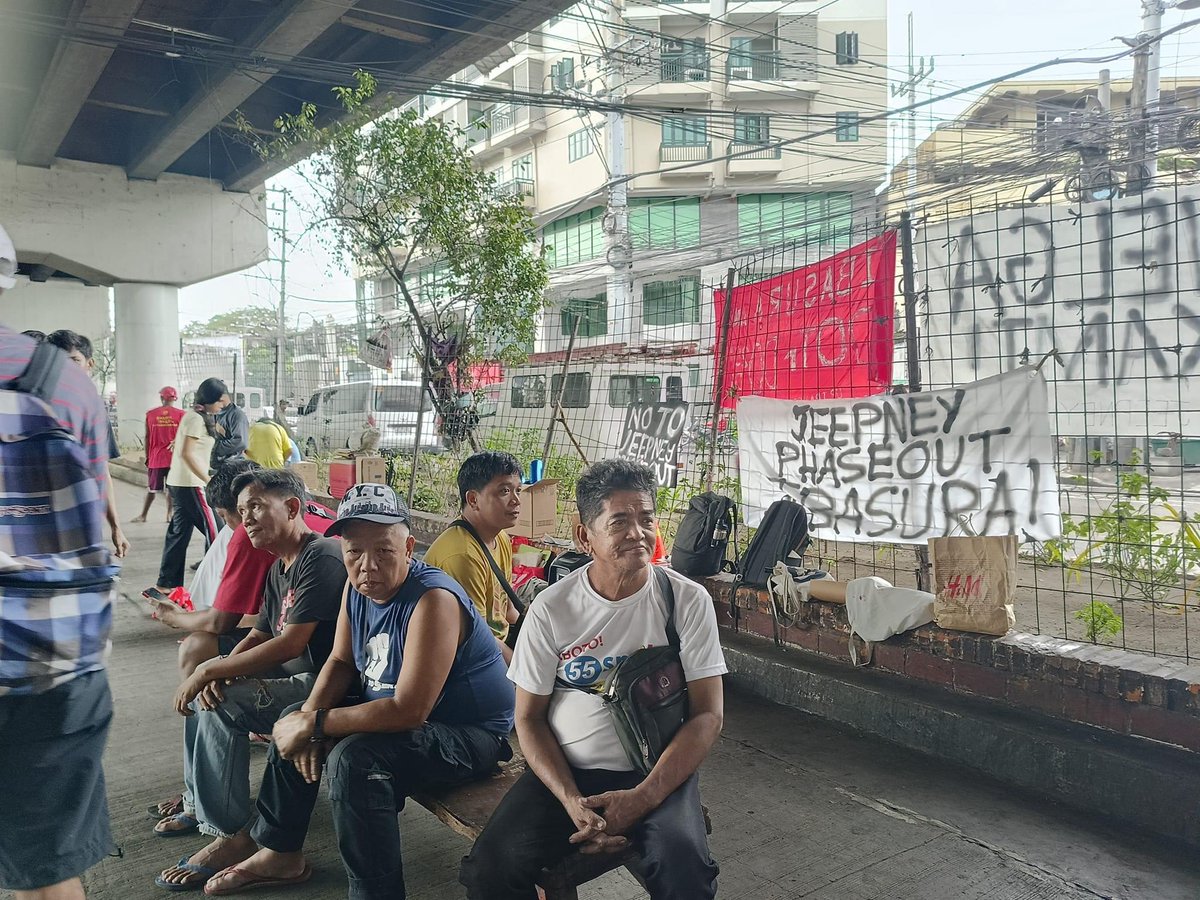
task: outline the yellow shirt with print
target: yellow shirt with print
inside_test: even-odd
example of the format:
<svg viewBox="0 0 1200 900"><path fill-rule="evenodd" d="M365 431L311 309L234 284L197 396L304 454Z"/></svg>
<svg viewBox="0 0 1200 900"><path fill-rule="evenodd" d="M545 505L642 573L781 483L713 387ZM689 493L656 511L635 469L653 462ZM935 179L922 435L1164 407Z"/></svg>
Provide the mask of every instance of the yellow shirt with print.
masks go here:
<svg viewBox="0 0 1200 900"><path fill-rule="evenodd" d="M290 445L286 433L282 427L273 422L260 420L252 424L249 430L248 445L244 455L265 468L272 469L282 469L290 452Z"/></svg>
<svg viewBox="0 0 1200 900"><path fill-rule="evenodd" d="M509 602L507 595L492 571L478 543L465 529L457 526L448 528L437 537L425 554L424 561L444 571L459 583L496 636L503 641L507 635L509 627L505 615ZM510 583L512 575L512 542L506 532L501 530L491 551L498 566Z"/></svg>

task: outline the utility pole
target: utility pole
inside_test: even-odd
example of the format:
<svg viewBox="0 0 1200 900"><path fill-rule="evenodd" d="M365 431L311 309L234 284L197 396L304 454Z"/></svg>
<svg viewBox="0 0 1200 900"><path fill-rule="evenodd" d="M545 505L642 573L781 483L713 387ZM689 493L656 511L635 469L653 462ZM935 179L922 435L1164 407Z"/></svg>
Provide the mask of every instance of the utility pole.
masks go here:
<svg viewBox="0 0 1200 900"><path fill-rule="evenodd" d="M278 231L280 238L280 276L276 323L276 345L273 404L277 405L282 396L285 382L286 312L287 285L286 278L288 239L287 224L287 208L289 195L285 189L271 191L279 195L279 208L271 210L280 212L281 219Z"/></svg>
<svg viewBox="0 0 1200 900"><path fill-rule="evenodd" d="M891 86L892 97L906 95L907 106L914 107L917 101L917 87L934 72L935 59L930 57L926 69L926 58L921 56L918 67L915 56L913 14L909 11L907 19L908 43L908 60L907 77L905 81ZM910 109L907 116L907 145L906 150L907 166L905 190L906 207L911 211L914 201L916 177L916 154L917 113L915 109Z"/></svg>
<svg viewBox="0 0 1200 900"><path fill-rule="evenodd" d="M613 0L609 4L609 51L607 71L607 88L608 100L612 107L607 114L606 142L610 180L607 195L607 206L604 220L606 259L609 269L607 280L607 300L612 331L618 343L632 344L636 332L637 318L634 314L631 277L632 253L629 231L628 199L625 162L625 120L622 105L626 74L622 33L624 0Z"/></svg>

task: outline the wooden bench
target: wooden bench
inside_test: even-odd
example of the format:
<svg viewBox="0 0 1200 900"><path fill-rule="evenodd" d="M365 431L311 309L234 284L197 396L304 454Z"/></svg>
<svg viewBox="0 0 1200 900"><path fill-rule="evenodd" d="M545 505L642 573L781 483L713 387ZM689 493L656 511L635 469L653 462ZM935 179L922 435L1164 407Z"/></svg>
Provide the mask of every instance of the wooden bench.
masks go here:
<svg viewBox="0 0 1200 900"><path fill-rule="evenodd" d="M429 811L456 832L474 841L479 835L502 798L525 770L525 762L514 742L514 759L501 765L499 772L487 778L449 789L427 791L414 794L409 798ZM631 849L620 853L595 855L574 852L553 868L543 870L538 880L539 893L544 900L578 900L577 887L618 868L627 867L634 878L646 886L632 865L639 861L639 855ZM705 828L711 833L708 813L705 809Z"/></svg>

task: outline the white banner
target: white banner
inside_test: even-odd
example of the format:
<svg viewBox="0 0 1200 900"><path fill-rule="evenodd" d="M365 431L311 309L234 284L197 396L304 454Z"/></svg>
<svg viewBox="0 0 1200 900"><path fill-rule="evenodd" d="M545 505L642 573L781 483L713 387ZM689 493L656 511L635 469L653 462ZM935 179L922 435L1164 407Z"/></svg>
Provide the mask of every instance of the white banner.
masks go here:
<svg viewBox="0 0 1200 900"><path fill-rule="evenodd" d="M959 534L1014 535L1042 540L1059 536L1061 525L1053 443L1050 436L1046 379L1029 366L953 389L859 399L803 402L752 397L740 399L736 410L745 522L756 526L770 503L786 495L800 501L810 513L815 538L923 544L931 537Z"/></svg>
<svg viewBox="0 0 1200 900"><path fill-rule="evenodd" d="M920 231L916 249L921 293L920 350L926 386L937 389L989 376L1058 350L1063 365L1046 365L1055 434L1067 436L1144 435L1164 431L1200 434L1200 408L1192 401L1200 357L1200 187L1163 188L1110 202L1044 204L931 223Z"/></svg>

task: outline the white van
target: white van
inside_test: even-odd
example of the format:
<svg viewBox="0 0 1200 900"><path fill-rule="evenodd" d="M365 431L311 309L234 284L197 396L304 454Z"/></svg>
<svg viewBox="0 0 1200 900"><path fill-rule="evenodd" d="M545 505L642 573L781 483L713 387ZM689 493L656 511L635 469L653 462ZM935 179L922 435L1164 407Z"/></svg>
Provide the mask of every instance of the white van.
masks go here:
<svg viewBox="0 0 1200 900"><path fill-rule="evenodd" d="M477 406L480 417L477 433L481 440L503 431L537 430L544 437L552 412L553 400L562 384L562 411L569 430L590 460L607 459L617 448L625 426L627 411L630 405L686 401L689 372L687 365L667 362L646 362L618 364L581 362L572 364L563 384L562 363L528 364L508 369L504 382L483 390L486 398ZM557 424L553 443L556 453L574 454L570 436Z"/></svg>
<svg viewBox="0 0 1200 900"><path fill-rule="evenodd" d="M436 413L431 399L419 382L390 381L377 383L364 380L328 386L316 392L298 411L294 432L302 452L311 455L336 449L358 449L362 446L364 433L373 428L380 432L379 449L412 451L417 444L416 430L418 409L423 407L420 449L424 452L440 452L443 448L436 426Z"/></svg>

